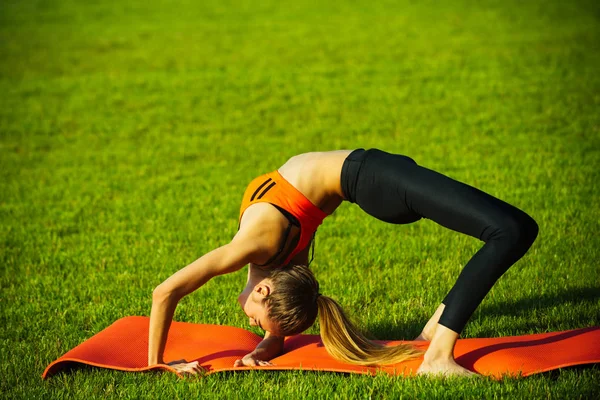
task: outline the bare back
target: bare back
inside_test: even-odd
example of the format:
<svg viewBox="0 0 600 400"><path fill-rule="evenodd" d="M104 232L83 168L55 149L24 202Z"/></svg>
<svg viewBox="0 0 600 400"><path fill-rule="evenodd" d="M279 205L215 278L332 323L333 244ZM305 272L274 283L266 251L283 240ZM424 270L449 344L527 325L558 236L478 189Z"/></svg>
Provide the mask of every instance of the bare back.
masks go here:
<svg viewBox="0 0 600 400"><path fill-rule="evenodd" d="M322 152L314 152L301 154L291 158L282 166L278 170L282 176L304 195L314 204L326 213L331 214L339 205L343 199L340 180L342 164L351 151L349 150L338 150L340 151Z"/></svg>

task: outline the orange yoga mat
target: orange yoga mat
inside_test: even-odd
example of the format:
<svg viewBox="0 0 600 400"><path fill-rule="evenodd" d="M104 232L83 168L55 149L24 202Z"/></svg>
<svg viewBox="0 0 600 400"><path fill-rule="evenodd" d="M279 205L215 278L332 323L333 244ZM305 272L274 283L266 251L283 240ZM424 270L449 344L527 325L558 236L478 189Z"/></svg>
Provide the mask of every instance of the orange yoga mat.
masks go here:
<svg viewBox="0 0 600 400"><path fill-rule="evenodd" d="M455 358L458 363L468 369L484 375L499 377L503 375L524 376L569 366L600 362L600 326L573 330L511 337L459 339L455 348ZM153 369L174 370L167 365L146 366L149 318L133 316L122 318L51 363L43 373L42 378L50 376L65 367L77 363L126 371L144 371ZM252 351L262 338L243 329L227 326L172 322L164 356L167 361L183 359L190 361L198 361L207 373L232 370L242 370L251 368L233 368L234 361ZM382 371L395 375L414 375L423 359L417 359L385 367L366 367L346 364L335 360L326 352L318 335L297 335L285 339L284 354L272 360L274 366L256 367L251 369L276 370L300 369L304 370L372 374ZM413 342L419 348L426 349L429 342ZM392 345L402 341L380 341Z"/></svg>

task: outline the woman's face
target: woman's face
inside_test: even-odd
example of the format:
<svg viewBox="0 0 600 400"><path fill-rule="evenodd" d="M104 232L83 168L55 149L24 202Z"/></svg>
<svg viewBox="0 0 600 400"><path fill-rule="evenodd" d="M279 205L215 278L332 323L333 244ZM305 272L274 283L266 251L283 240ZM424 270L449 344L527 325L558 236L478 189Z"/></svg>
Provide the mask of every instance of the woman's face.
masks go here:
<svg viewBox="0 0 600 400"><path fill-rule="evenodd" d="M243 292L238 297L238 301L244 312L249 318L249 322L251 326L257 326L263 330L273 333L275 329L275 326L269 318L267 309L262 301L270 292L270 288L265 285L259 284L252 288L245 288Z"/></svg>

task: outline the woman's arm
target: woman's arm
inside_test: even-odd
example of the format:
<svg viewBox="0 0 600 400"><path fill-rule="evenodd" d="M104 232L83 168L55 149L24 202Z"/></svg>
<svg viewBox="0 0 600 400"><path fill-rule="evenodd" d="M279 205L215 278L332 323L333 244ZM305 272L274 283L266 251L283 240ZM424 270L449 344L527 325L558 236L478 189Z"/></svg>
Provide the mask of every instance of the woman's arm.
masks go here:
<svg viewBox="0 0 600 400"><path fill-rule="evenodd" d="M251 261L258 251L252 240L246 240L237 234L233 241L208 253L174 274L162 283L154 290L149 329L148 365L164 364L163 355L167 337L176 306L181 298L199 288L214 276L237 271Z"/></svg>

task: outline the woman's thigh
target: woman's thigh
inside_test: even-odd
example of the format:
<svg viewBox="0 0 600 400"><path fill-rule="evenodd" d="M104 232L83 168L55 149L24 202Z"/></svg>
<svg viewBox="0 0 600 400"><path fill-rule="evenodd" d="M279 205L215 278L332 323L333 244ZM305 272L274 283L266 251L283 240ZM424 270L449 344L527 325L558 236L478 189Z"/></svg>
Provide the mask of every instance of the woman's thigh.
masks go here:
<svg viewBox="0 0 600 400"><path fill-rule="evenodd" d="M414 222L422 218L427 218L447 228L484 240L487 235L486 228L499 225L506 216L524 213L511 205L480 190L437 172L418 165L408 157L373 149L368 151L358 177L356 193L356 202L364 211L381 220L392 223L404 224Z"/></svg>

